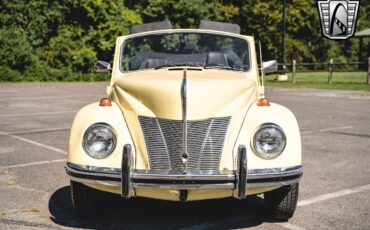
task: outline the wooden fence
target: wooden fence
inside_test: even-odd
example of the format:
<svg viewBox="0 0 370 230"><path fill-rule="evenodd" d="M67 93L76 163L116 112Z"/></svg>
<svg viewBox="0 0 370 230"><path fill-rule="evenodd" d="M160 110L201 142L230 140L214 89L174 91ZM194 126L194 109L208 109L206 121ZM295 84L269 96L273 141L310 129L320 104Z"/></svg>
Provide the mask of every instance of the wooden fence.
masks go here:
<svg viewBox="0 0 370 230"><path fill-rule="evenodd" d="M367 70L366 84L370 84L370 57L369 57L367 62L334 62L334 59L330 59L330 61L329 62L319 63L298 63L293 59L291 63L289 64L285 64L279 63L278 65L287 67L291 71L292 75L292 82L295 84L297 80L297 76L296 73L301 72L324 71L328 71L328 84L331 84L333 81L333 72L359 72L362 68L364 72L365 71ZM343 66L356 66L355 68L349 69L343 68ZM301 67L301 69L297 71L297 67Z"/></svg>

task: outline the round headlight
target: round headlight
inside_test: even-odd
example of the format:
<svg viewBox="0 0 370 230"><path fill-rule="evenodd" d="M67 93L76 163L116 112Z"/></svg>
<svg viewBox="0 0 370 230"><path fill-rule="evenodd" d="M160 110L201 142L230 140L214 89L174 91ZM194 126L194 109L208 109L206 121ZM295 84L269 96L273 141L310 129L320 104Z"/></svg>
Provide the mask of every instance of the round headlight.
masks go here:
<svg viewBox="0 0 370 230"><path fill-rule="evenodd" d="M274 124L268 123L262 125L255 134L253 140L253 146L256 152L260 157L268 159L276 158L278 156L282 153L285 147L286 143L286 138L284 133L280 127Z"/></svg>
<svg viewBox="0 0 370 230"><path fill-rule="evenodd" d="M83 147L86 153L90 156L97 159L101 159L105 158L111 154L115 148L116 144L116 137L112 129L108 124L102 123L97 123L90 126L86 131L83 138Z"/></svg>

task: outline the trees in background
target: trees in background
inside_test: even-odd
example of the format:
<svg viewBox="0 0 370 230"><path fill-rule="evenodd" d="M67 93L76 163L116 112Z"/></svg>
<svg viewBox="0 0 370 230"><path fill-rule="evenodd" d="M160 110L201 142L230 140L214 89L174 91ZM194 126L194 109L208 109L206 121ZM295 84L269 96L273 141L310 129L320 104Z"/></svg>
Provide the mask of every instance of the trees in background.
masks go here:
<svg viewBox="0 0 370 230"><path fill-rule="evenodd" d="M37 80L41 81L56 80L95 80L97 75L92 75L94 64L98 59L112 61L116 36L128 34L130 26L144 22L160 21L168 19L173 23L175 28L196 28L202 19L237 23L241 25L243 34L251 35L261 41L265 59L278 59L280 54L281 34L280 30L282 5L281 0L263 1L251 0L247 1L235 0L116 0L107 1L95 0L49 0L45 1L27 0L1 0L0 5L0 81L8 81ZM350 61L356 60L358 42L356 38L345 41L331 41L322 36L316 1L288 0L287 17L286 60L295 59L299 62L324 62L333 57L340 61ZM367 1L361 1L357 30L370 27L369 5Z"/></svg>
<svg viewBox="0 0 370 230"><path fill-rule="evenodd" d="M21 0L1 0L0 5L0 81L16 81L27 80L31 81L82 80L93 80L97 77L106 78L107 76L87 74L93 72L94 64L98 59L112 60L116 36L127 34L131 26L142 22L140 15L136 12L124 6L122 1L118 0L105 1L95 0L71 0L67 1L59 0L37 1Z"/></svg>

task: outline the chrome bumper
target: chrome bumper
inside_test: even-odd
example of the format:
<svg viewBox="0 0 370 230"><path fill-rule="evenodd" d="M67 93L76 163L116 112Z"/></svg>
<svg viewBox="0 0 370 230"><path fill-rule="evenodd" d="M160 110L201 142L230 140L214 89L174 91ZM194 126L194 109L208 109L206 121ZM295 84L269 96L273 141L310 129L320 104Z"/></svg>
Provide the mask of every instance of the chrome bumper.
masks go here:
<svg viewBox="0 0 370 230"><path fill-rule="evenodd" d="M89 166L84 166L71 163L67 163L66 167L66 171L71 180L84 183L117 187L121 187L122 196L129 197L133 195L133 188L140 188L175 189L181 190L200 189L235 189L235 198L244 198L246 188L253 188L279 186L293 184L299 182L302 175L302 171L303 167L301 165L287 168L259 169L253 169L247 170L246 165L246 154L244 148L244 162L243 157L239 157L241 162L238 167L238 170L232 171L208 172L201 171L183 172L178 172L154 170L131 170L131 152L129 146L125 146L123 156L122 170L117 168L109 168ZM240 149L240 156L243 156L243 149Z"/></svg>

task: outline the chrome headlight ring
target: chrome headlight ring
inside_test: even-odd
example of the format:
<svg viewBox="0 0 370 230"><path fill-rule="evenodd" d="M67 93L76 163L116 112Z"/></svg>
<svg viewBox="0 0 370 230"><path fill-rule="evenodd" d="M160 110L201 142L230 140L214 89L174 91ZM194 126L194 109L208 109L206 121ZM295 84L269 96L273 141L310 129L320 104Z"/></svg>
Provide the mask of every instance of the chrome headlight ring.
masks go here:
<svg viewBox="0 0 370 230"><path fill-rule="evenodd" d="M117 140L116 135L113 129L109 124L103 123L96 123L90 126L89 126L84 135L82 144L83 148L88 155L93 158L98 159L103 159L109 156L114 150L116 146Z"/></svg>
<svg viewBox="0 0 370 230"><path fill-rule="evenodd" d="M264 159L273 159L277 157L284 151L286 144L286 137L284 132L281 127L275 124L271 123L263 123L255 133L253 139L253 143L252 143L255 153L260 157Z"/></svg>

